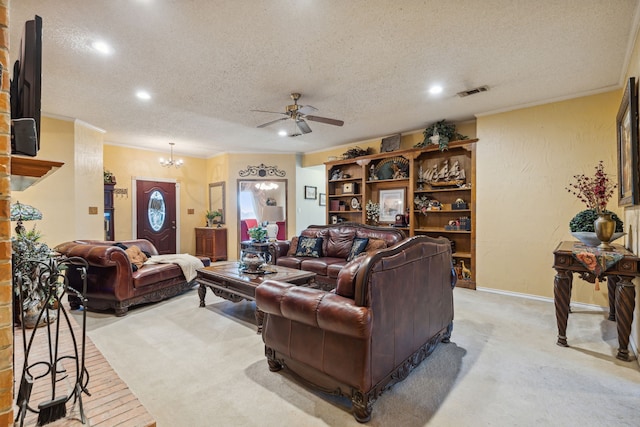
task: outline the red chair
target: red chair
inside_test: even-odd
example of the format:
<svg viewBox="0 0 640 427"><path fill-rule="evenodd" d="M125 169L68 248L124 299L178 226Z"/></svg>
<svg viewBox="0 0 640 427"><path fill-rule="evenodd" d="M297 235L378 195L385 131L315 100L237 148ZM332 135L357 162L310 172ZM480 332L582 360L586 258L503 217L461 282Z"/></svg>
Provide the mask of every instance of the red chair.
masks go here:
<svg viewBox="0 0 640 427"><path fill-rule="evenodd" d="M249 229L257 226L258 224L256 219L244 219L246 220L241 220L241 241L245 241L250 240L250 238L248 232Z"/></svg>

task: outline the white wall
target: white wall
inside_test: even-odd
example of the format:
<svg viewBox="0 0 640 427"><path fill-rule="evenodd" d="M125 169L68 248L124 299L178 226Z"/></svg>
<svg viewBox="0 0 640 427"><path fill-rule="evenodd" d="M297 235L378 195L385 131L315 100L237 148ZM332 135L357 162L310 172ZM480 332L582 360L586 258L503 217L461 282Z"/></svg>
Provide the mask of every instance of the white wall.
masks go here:
<svg viewBox="0 0 640 427"><path fill-rule="evenodd" d="M326 224L326 206L319 206L319 193L326 193L326 188L325 165L309 167L304 168L299 166L296 167L296 190L295 194L296 224L296 235L299 235L301 231L311 225ZM318 198L314 200L304 198L305 194L304 189L305 186L313 186L317 187Z"/></svg>

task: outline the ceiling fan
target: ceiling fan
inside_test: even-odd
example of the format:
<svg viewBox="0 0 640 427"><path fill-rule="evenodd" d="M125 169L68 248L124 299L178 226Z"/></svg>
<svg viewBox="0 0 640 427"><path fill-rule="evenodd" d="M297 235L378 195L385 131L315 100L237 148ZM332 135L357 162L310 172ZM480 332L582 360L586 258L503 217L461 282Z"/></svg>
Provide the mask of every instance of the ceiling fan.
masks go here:
<svg viewBox="0 0 640 427"><path fill-rule="evenodd" d="M312 132L312 131L304 119L317 122L338 126L343 126L344 122L339 120L312 115L314 112L318 111L315 107L307 105L300 105L296 102L301 98L301 93L291 93L290 97L295 102L291 105L286 106L285 112L277 112L261 110L250 110L257 112L263 112L277 114L281 114L286 116L260 125L257 128L262 128L284 120L291 119L295 121L296 126L300 133L296 132L288 135L292 137L298 136Z"/></svg>

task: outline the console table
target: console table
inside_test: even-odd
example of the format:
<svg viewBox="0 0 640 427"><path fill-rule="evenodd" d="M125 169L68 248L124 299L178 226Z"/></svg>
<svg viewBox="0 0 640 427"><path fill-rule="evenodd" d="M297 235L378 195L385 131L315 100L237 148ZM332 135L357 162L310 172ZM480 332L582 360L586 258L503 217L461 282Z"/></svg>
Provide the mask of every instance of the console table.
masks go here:
<svg viewBox="0 0 640 427"><path fill-rule="evenodd" d="M616 357L621 360L629 361L628 347L635 304L635 286L632 281L636 277L640 277L640 258L620 245L613 245L613 249L607 251L620 258L617 262L606 268L601 269L599 276L607 279L610 309L609 320L616 321L619 346ZM566 332L573 278L573 273L578 273L582 279L594 282L596 275L574 256L574 252L581 250L582 243L571 241L565 241L560 243L554 251L554 263L553 267L556 271L554 282L554 299L558 331L558 345L568 347ZM600 252L595 248L591 248L595 253L596 259Z"/></svg>

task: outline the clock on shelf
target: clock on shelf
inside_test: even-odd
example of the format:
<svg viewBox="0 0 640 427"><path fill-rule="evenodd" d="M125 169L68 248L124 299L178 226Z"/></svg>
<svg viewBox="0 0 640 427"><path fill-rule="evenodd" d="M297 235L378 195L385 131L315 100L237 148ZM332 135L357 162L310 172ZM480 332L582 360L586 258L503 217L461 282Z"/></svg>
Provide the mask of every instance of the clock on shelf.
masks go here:
<svg viewBox="0 0 640 427"><path fill-rule="evenodd" d="M359 200L355 197L354 196L351 200L351 208L354 210L360 210L361 208L361 206Z"/></svg>
<svg viewBox="0 0 640 427"><path fill-rule="evenodd" d="M343 183L342 188L342 193L345 194L355 194L357 191L357 184L353 182L348 182L350 183Z"/></svg>

